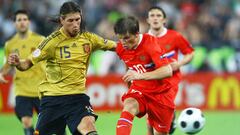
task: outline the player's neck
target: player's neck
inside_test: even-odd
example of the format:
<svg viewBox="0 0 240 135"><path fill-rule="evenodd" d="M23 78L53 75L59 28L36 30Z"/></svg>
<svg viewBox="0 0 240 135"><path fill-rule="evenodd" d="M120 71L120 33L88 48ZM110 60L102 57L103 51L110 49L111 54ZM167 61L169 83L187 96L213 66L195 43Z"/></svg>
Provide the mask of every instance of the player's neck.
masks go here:
<svg viewBox="0 0 240 135"><path fill-rule="evenodd" d="M74 35L70 35L72 34L70 33L66 30L63 28L63 33L68 37L72 37L70 38L75 37L79 34Z"/></svg>
<svg viewBox="0 0 240 135"><path fill-rule="evenodd" d="M18 32L19 37L22 39L23 39L27 38L28 35L28 31L24 31L26 32Z"/></svg>
<svg viewBox="0 0 240 135"><path fill-rule="evenodd" d="M156 29L150 28L149 31L150 34L154 36L158 37L162 36L166 28L164 27L160 27L162 28Z"/></svg>

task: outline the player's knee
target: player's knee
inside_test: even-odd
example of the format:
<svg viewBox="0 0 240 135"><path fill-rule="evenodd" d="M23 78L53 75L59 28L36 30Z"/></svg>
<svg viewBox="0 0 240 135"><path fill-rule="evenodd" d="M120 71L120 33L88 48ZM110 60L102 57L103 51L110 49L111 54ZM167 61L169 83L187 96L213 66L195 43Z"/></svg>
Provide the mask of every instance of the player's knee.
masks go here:
<svg viewBox="0 0 240 135"><path fill-rule="evenodd" d="M134 115L138 114L139 110L138 109L139 107L137 106L139 106L137 101L136 100L132 98L129 98L124 101L124 106L123 111L127 111Z"/></svg>
<svg viewBox="0 0 240 135"><path fill-rule="evenodd" d="M28 128L32 126L32 117L26 116L24 117L22 117L21 120L24 128Z"/></svg>
<svg viewBox="0 0 240 135"><path fill-rule="evenodd" d="M85 134L91 131L96 131L95 124L95 118L92 116L85 116L81 121L77 128L79 132L82 132L80 133Z"/></svg>

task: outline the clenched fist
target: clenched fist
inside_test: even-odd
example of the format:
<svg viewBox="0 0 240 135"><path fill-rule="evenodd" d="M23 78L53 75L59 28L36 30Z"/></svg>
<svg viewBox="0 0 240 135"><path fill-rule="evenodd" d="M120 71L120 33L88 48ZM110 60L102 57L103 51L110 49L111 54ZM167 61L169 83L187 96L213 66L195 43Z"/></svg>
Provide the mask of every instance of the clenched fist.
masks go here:
<svg viewBox="0 0 240 135"><path fill-rule="evenodd" d="M13 65L11 66L16 66L20 64L20 59L18 54L16 53L11 53L8 58L8 64Z"/></svg>

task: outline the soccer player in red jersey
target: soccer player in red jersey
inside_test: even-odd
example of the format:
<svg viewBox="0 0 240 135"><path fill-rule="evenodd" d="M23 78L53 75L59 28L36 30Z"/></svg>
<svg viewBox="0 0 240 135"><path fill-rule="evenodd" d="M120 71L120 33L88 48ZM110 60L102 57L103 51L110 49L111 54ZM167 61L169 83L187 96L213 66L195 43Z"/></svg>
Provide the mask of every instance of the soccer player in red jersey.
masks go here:
<svg viewBox="0 0 240 135"><path fill-rule="evenodd" d="M174 30L167 29L164 25L165 25L166 21L166 14L164 10L162 8L158 7L151 7L148 11L148 15L147 22L149 23L150 27L148 34L157 37L159 45L163 48L165 48L166 52L164 56L169 58L172 62L171 65L174 72L173 73L173 77L174 82L177 82L177 87L181 79L180 68L180 67L188 63L192 60L194 54L194 50L189 42L179 33ZM175 120L173 119L170 131L169 133L172 134L174 131L176 127ZM149 135L153 135L153 129L149 124L148 126L148 133ZM180 51L184 56L182 60L178 60L178 57ZM176 88L175 94L177 94L178 89Z"/></svg>
<svg viewBox="0 0 240 135"><path fill-rule="evenodd" d="M175 93L172 89L176 83L171 79L172 73L172 69L168 61L168 59L163 56L164 52L162 48L158 44L157 38L148 34L139 34L139 24L137 20L133 17L127 17L125 18L120 18L116 23L114 27L115 34L116 34L119 40L116 51L121 60L123 60L129 70L127 72L123 77L123 81L132 83L127 93L124 94L122 98L123 104L123 109L120 118L117 123L116 134L119 135L130 135L132 124L133 118L136 116L140 118L146 114L148 114L149 123L154 129L156 135L167 135L170 128L172 117L173 119L174 110L175 104L174 106Z"/></svg>

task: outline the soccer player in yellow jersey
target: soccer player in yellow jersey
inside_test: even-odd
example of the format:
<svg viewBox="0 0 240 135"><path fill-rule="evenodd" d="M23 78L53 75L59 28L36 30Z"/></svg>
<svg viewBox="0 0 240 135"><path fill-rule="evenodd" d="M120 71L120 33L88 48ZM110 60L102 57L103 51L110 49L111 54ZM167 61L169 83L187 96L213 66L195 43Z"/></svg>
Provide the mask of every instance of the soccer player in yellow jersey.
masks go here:
<svg viewBox="0 0 240 135"><path fill-rule="evenodd" d="M95 120L97 119L97 115L93 111L92 107L89 101L89 97L85 93L86 88L85 86L87 69L88 67L90 54L95 50L99 49L108 50L115 50L116 44L114 41L107 40L95 34L85 31L84 26L84 21L82 15L81 8L75 3L70 1L63 3L60 9L59 21L62 27L48 36L37 48L28 59L20 60L18 54L11 54L8 59L8 63L17 67L18 69L23 71L28 69L39 62L46 60L46 79L39 87L42 98L41 99L41 111L39 115L37 124L36 126L35 135L50 135L55 134L60 135L59 130L67 124L72 134L77 135L98 135L95 126Z"/></svg>
<svg viewBox="0 0 240 135"><path fill-rule="evenodd" d="M38 113L40 104L38 92L37 87L43 79L45 73L42 67L39 63L29 70L25 72L21 72L17 70L15 71L14 82L14 87L16 98L16 102L15 111L17 116L21 122L24 128L25 135L32 135L34 131L33 126L32 120L33 110L34 108ZM44 39L44 37L33 32L29 28L30 20L27 11L23 10L19 10L15 12L14 19L17 33L9 40L5 43L5 54L6 58L13 52L18 54L20 58L24 59L28 57L37 47L40 42ZM12 67L8 64L6 62L0 72L0 83L7 83L7 80L5 80L4 75L8 74L8 73Z"/></svg>

